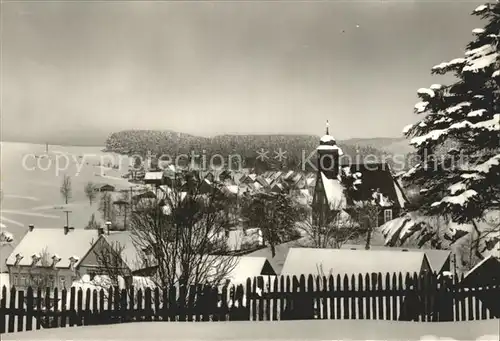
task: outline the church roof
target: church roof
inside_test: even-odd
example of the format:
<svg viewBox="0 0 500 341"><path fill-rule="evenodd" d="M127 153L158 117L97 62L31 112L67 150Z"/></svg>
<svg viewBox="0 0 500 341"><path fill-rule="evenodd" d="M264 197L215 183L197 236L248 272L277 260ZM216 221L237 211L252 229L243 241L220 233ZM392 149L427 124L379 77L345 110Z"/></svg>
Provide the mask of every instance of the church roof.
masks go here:
<svg viewBox="0 0 500 341"><path fill-rule="evenodd" d="M335 145L322 144L317 147L316 150L338 150L338 154L339 156L343 155L343 151L342 150L339 146Z"/></svg>
<svg viewBox="0 0 500 341"><path fill-rule="evenodd" d="M335 142L335 140L333 136L329 135L323 135L325 136L321 137L320 142L326 143L329 142Z"/></svg>
<svg viewBox="0 0 500 341"><path fill-rule="evenodd" d="M331 179L327 178L323 172L321 172L321 179L328 204L331 210L336 209L342 209L346 208L346 198L344 194L344 188L338 179Z"/></svg>

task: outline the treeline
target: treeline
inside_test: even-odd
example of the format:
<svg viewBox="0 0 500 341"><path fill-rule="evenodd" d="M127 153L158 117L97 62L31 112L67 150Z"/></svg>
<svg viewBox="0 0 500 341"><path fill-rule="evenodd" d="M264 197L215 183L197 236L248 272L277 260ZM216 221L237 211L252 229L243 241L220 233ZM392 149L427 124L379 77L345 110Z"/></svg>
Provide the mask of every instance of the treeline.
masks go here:
<svg viewBox="0 0 500 341"><path fill-rule="evenodd" d="M154 155L167 155L172 156L194 152L199 155L205 155L207 159L214 155L221 155L226 160L231 155L240 155L244 167L255 168L259 170L286 169L295 169L316 150L319 142L319 136L309 135L221 135L209 138L169 131L151 130L129 130L112 133L106 141L106 151L123 154L147 156L148 152ZM390 155L370 146L361 146L339 143L345 155L346 162L379 162L390 159ZM268 151L266 159L258 158L260 150ZM276 158L280 149L285 157L280 160ZM314 164L316 160L314 156L309 159Z"/></svg>

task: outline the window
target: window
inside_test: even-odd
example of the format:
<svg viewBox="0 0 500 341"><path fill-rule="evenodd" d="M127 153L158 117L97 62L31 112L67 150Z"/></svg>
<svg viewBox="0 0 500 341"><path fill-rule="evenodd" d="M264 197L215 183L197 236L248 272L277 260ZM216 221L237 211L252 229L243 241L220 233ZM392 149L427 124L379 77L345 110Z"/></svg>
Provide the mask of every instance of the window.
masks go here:
<svg viewBox="0 0 500 341"><path fill-rule="evenodd" d="M26 277L24 276L20 276L19 286L24 287L22 286L26 286Z"/></svg>
<svg viewBox="0 0 500 341"><path fill-rule="evenodd" d="M59 277L60 285L62 288L66 288L66 280L65 276L61 276Z"/></svg>
<svg viewBox="0 0 500 341"><path fill-rule="evenodd" d="M50 288L54 288L55 284L55 280L53 275L50 275L48 279L48 287Z"/></svg>
<svg viewBox="0 0 500 341"><path fill-rule="evenodd" d="M384 210L384 223L385 223L393 219L392 209L388 209Z"/></svg>
<svg viewBox="0 0 500 341"><path fill-rule="evenodd" d="M13 278L13 286L15 286L15 287L19 285L19 281L18 283L19 280L18 275L14 275Z"/></svg>

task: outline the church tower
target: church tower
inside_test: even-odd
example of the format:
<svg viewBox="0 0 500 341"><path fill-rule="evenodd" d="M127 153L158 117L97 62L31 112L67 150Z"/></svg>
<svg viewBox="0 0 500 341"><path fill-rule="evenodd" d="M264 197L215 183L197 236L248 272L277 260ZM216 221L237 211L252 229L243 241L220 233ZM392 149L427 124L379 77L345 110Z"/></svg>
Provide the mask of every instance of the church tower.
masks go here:
<svg viewBox="0 0 500 341"><path fill-rule="evenodd" d="M318 148L317 146L318 162L318 170L319 176L322 172L327 179L337 179L339 174L340 167L340 163L339 159L342 154L342 150L337 146L336 141L329 133L329 123L327 120L326 127L326 133L320 140Z"/></svg>
<svg viewBox="0 0 500 341"><path fill-rule="evenodd" d="M315 225L322 227L328 224L331 211L345 208L345 197L343 193L343 187L340 181L339 173L340 171L340 157L343 153L341 149L337 146L335 139L329 133L329 125L327 120L326 133L321 139L317 148L318 160L317 167L318 169L313 197L312 208L312 218Z"/></svg>

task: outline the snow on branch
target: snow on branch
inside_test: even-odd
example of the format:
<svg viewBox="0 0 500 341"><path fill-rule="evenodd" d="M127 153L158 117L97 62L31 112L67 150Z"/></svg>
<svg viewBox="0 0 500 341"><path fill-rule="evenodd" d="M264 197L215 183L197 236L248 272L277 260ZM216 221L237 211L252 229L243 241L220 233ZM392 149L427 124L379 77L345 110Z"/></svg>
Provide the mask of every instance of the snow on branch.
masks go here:
<svg viewBox="0 0 500 341"><path fill-rule="evenodd" d="M487 109L480 109L472 111L466 116L471 117L476 117L480 116L479 117L483 115L486 110Z"/></svg>
<svg viewBox="0 0 500 341"><path fill-rule="evenodd" d="M447 69L452 67L464 65L463 64L467 61L463 58L456 58L448 62L443 62L435 66L431 69L434 72L442 72Z"/></svg>
<svg viewBox="0 0 500 341"><path fill-rule="evenodd" d="M471 106L471 103L469 102L462 102L454 106L450 107L446 109L446 112L450 114L454 113L465 107Z"/></svg>
<svg viewBox="0 0 500 341"><path fill-rule="evenodd" d="M440 201L432 203L431 207L434 207L439 206L444 203L448 203L463 206L473 197L477 196L479 194L474 190L470 189L465 191L458 195L447 196L445 197Z"/></svg>
<svg viewBox="0 0 500 341"><path fill-rule="evenodd" d="M495 166L499 166L500 164L500 154L494 156L487 161L475 167L474 170L477 172L485 174L485 173L489 173L492 167Z"/></svg>
<svg viewBox="0 0 500 341"><path fill-rule="evenodd" d="M435 92L431 89L425 88L421 88L417 90L417 93L422 96L427 96L431 98L435 97Z"/></svg>
<svg viewBox="0 0 500 341"><path fill-rule="evenodd" d="M485 68L496 62L496 61L498 57L498 53L494 53L492 54L486 55L479 58L468 61L466 66L461 70L464 72L472 72L476 73Z"/></svg>
<svg viewBox="0 0 500 341"><path fill-rule="evenodd" d="M440 84L432 84L430 87L430 89L435 91L440 90L444 87Z"/></svg>
<svg viewBox="0 0 500 341"><path fill-rule="evenodd" d="M429 103L430 102L424 101L422 101L415 104L415 109L416 113L421 113L425 112Z"/></svg>
<svg viewBox="0 0 500 341"><path fill-rule="evenodd" d="M485 10L489 9L489 6L488 5L481 5L477 7L473 12L473 14L477 14L475 15L481 14L485 12L487 11Z"/></svg>
<svg viewBox="0 0 500 341"><path fill-rule="evenodd" d="M402 133L406 135L413 126L414 125L410 124L408 125L407 125L403 128Z"/></svg>
<svg viewBox="0 0 500 341"><path fill-rule="evenodd" d="M486 31L482 28L476 28L472 30L472 33L478 35L483 33Z"/></svg>
<svg viewBox="0 0 500 341"><path fill-rule="evenodd" d="M496 131L500 130L500 114L495 114L493 118L489 120L472 123L466 120L452 124L449 128L434 130L424 135L413 138L410 142L411 145L419 146L428 141L433 140L437 140L443 136L448 134L453 131L457 130L461 130L466 128L471 129L484 129L492 131Z"/></svg>

